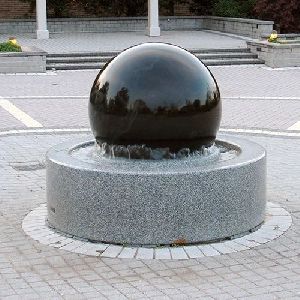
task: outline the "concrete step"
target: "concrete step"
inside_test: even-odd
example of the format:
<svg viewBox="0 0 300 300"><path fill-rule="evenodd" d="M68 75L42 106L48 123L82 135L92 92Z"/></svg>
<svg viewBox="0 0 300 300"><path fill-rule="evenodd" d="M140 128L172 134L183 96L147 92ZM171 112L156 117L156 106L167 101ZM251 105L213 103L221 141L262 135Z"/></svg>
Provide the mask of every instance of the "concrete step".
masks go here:
<svg viewBox="0 0 300 300"><path fill-rule="evenodd" d="M246 48L218 48L214 49L197 49L189 50L191 53L196 54L214 53L249 53L250 51L250 49Z"/></svg>
<svg viewBox="0 0 300 300"><path fill-rule="evenodd" d="M79 63L89 63L94 62L96 63L107 62L114 57L112 56L91 56L69 57L65 56L67 57L47 57L47 63L52 64L57 63L61 64L64 63L64 64L68 63L72 64ZM257 55L246 52L238 53L227 53L223 52L225 53L198 54L200 53L195 54L198 58L202 60L205 59L230 59L249 58L253 58L251 59L257 58Z"/></svg>
<svg viewBox="0 0 300 300"><path fill-rule="evenodd" d="M106 64L104 63L100 63L86 62L84 63L55 63L47 64L47 70L75 70L92 69L96 69L100 70ZM257 64L263 64L264 62L256 58L237 58L233 59L203 59L202 61L208 66L212 66L233 65Z"/></svg>
<svg viewBox="0 0 300 300"><path fill-rule="evenodd" d="M100 70L106 64L102 63L62 63L56 64L47 64L46 67L47 70L83 70L92 69L96 69Z"/></svg>
<svg viewBox="0 0 300 300"><path fill-rule="evenodd" d="M253 59L257 58L257 55L249 52L244 52L240 53L220 53L202 54L195 54L195 56L199 58L200 60L217 59L215 60L232 59L242 59L240 58L247 59L249 58Z"/></svg>
<svg viewBox="0 0 300 300"><path fill-rule="evenodd" d="M107 56L111 56L113 57L119 53L121 52L119 51L106 51L102 52L83 52L63 53L48 53L47 57L51 58L64 57L81 57L86 56L84 57ZM247 48L222 48L220 49L197 49L189 50L190 52L195 54L214 53L229 53L227 52L235 53L248 52L249 54L250 50Z"/></svg>
<svg viewBox="0 0 300 300"><path fill-rule="evenodd" d="M99 63L105 63L109 61L109 60L113 58L112 56L83 56L81 57L47 57L47 65L48 63L50 64L59 63L57 64L66 63L72 63L70 64L77 63L88 63L92 62Z"/></svg>
<svg viewBox="0 0 300 300"><path fill-rule="evenodd" d="M100 69L119 52L75 52L73 53L51 53L47 55L47 70L57 69L58 70L70 70L93 69ZM251 53L248 48L226 48L222 49L195 49L190 51L208 66L212 66L254 64L263 64L264 62L258 59L256 55Z"/></svg>
<svg viewBox="0 0 300 300"><path fill-rule="evenodd" d="M256 58L257 59L253 59L249 58L250 59L230 59L212 60L203 60L204 63L208 66L216 66L233 65L238 65L257 64L264 64L264 61L261 60Z"/></svg>
<svg viewBox="0 0 300 300"><path fill-rule="evenodd" d="M112 57L116 56L116 55L121 52L75 52L71 53L49 53L47 54L47 58L72 57L92 57L96 56L108 57Z"/></svg>

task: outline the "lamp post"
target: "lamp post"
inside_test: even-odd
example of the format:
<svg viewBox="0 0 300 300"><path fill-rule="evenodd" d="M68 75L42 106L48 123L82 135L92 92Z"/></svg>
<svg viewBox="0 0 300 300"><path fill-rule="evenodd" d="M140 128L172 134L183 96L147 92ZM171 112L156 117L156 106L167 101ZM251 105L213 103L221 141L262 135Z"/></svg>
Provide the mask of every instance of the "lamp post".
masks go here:
<svg viewBox="0 0 300 300"><path fill-rule="evenodd" d="M158 0L148 0L148 29L147 27L148 35L151 36L160 36L159 17L159 9Z"/></svg>
<svg viewBox="0 0 300 300"><path fill-rule="evenodd" d="M37 29L36 31L37 39L48 39L49 37L49 32L47 29L47 13L46 0L36 0L36 17Z"/></svg>

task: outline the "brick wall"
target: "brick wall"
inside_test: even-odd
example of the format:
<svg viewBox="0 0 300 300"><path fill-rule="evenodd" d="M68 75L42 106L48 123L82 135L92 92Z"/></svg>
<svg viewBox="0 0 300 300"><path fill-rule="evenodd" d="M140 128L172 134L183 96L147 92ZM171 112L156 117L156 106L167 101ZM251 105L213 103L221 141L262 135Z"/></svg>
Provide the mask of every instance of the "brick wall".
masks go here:
<svg viewBox="0 0 300 300"><path fill-rule="evenodd" d="M35 11L31 11L30 4L23 2L19 0L0 0L0 19L5 19L28 18L35 18ZM68 9L68 17L94 17L94 16L87 14L82 8L77 5L72 4ZM187 16L191 15L188 4L184 4L180 5L175 5L175 15L180 16ZM48 14L51 15L51 11L48 11ZM163 15L165 14L162 10L161 14Z"/></svg>
<svg viewBox="0 0 300 300"><path fill-rule="evenodd" d="M96 17L94 16L89 14L84 10L80 4L73 3L69 5L67 9L67 15L66 17L74 18L79 17ZM53 15L52 11L50 10L48 10L48 15Z"/></svg>
<svg viewBox="0 0 300 300"><path fill-rule="evenodd" d="M28 18L33 17L35 16L35 12L31 12L30 5L29 3L25 3L18 0L0 0L0 19L22 18Z"/></svg>
<svg viewBox="0 0 300 300"><path fill-rule="evenodd" d="M32 10L29 3L20 1L21 0L0 0L0 19L9 19L26 18L24 19L31 18L35 18L35 9ZM68 9L69 14L67 15L70 17L89 17L89 16L82 8L77 5L72 4ZM52 10L48 10L48 15L52 15Z"/></svg>
<svg viewBox="0 0 300 300"><path fill-rule="evenodd" d="M175 15L178 16L188 16L192 15L190 11L190 5L188 4L180 4L182 5L177 4L176 6L175 4Z"/></svg>

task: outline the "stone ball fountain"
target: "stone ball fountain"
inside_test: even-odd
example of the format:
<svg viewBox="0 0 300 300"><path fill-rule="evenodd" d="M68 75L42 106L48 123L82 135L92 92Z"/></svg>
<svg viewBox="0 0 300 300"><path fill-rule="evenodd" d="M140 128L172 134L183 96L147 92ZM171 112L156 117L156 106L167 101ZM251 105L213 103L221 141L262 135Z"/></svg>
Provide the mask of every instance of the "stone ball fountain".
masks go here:
<svg viewBox="0 0 300 300"><path fill-rule="evenodd" d="M127 49L113 59L101 70L94 83L90 93L89 112L91 127L96 140L89 141L81 140L63 143L52 148L47 155L47 201L49 226L61 232L90 241L127 245L136 245L152 247L163 245L192 244L235 238L255 230L264 222L266 201L266 151L259 145L237 137L221 135L216 138L221 118L220 92L216 81L205 65L192 54L176 46L159 43L147 43Z"/></svg>
<svg viewBox="0 0 300 300"><path fill-rule="evenodd" d="M219 127L221 116L221 105L219 89L215 80L209 71L195 56L180 48L166 44L144 44L137 47L132 47L118 56L100 72L92 88L89 109L92 130L99 145L106 144L106 148L119 146L144 145L147 149L166 148L175 153L186 147L192 151L206 145L212 145ZM149 158L149 151L140 149L140 153L131 153L138 158ZM118 154L128 156L128 152Z"/></svg>

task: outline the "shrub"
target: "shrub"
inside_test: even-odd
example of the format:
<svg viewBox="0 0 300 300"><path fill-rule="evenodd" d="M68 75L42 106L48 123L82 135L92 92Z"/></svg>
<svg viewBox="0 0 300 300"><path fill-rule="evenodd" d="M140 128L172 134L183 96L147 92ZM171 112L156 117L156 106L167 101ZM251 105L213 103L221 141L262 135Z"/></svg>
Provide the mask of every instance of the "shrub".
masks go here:
<svg viewBox="0 0 300 300"><path fill-rule="evenodd" d="M215 4L213 8L213 15L225 17L240 17L240 12L237 0L218 0Z"/></svg>
<svg viewBox="0 0 300 300"><path fill-rule="evenodd" d="M211 15L212 13L213 7L215 0L193 0L191 1L190 10L191 12L197 15Z"/></svg>
<svg viewBox="0 0 300 300"><path fill-rule="evenodd" d="M190 8L191 12L192 12L198 15L213 15L227 17L241 17L246 18L253 17L253 10L256 0L191 0L191 4Z"/></svg>
<svg viewBox="0 0 300 300"><path fill-rule="evenodd" d="M256 0L217 0L214 5L212 11L214 16L215 15L225 17L231 17L248 18L253 16L253 10Z"/></svg>
<svg viewBox="0 0 300 300"><path fill-rule="evenodd" d="M0 43L0 52L20 52L22 51L20 46L18 45L13 44L10 42L6 42L4 43Z"/></svg>

